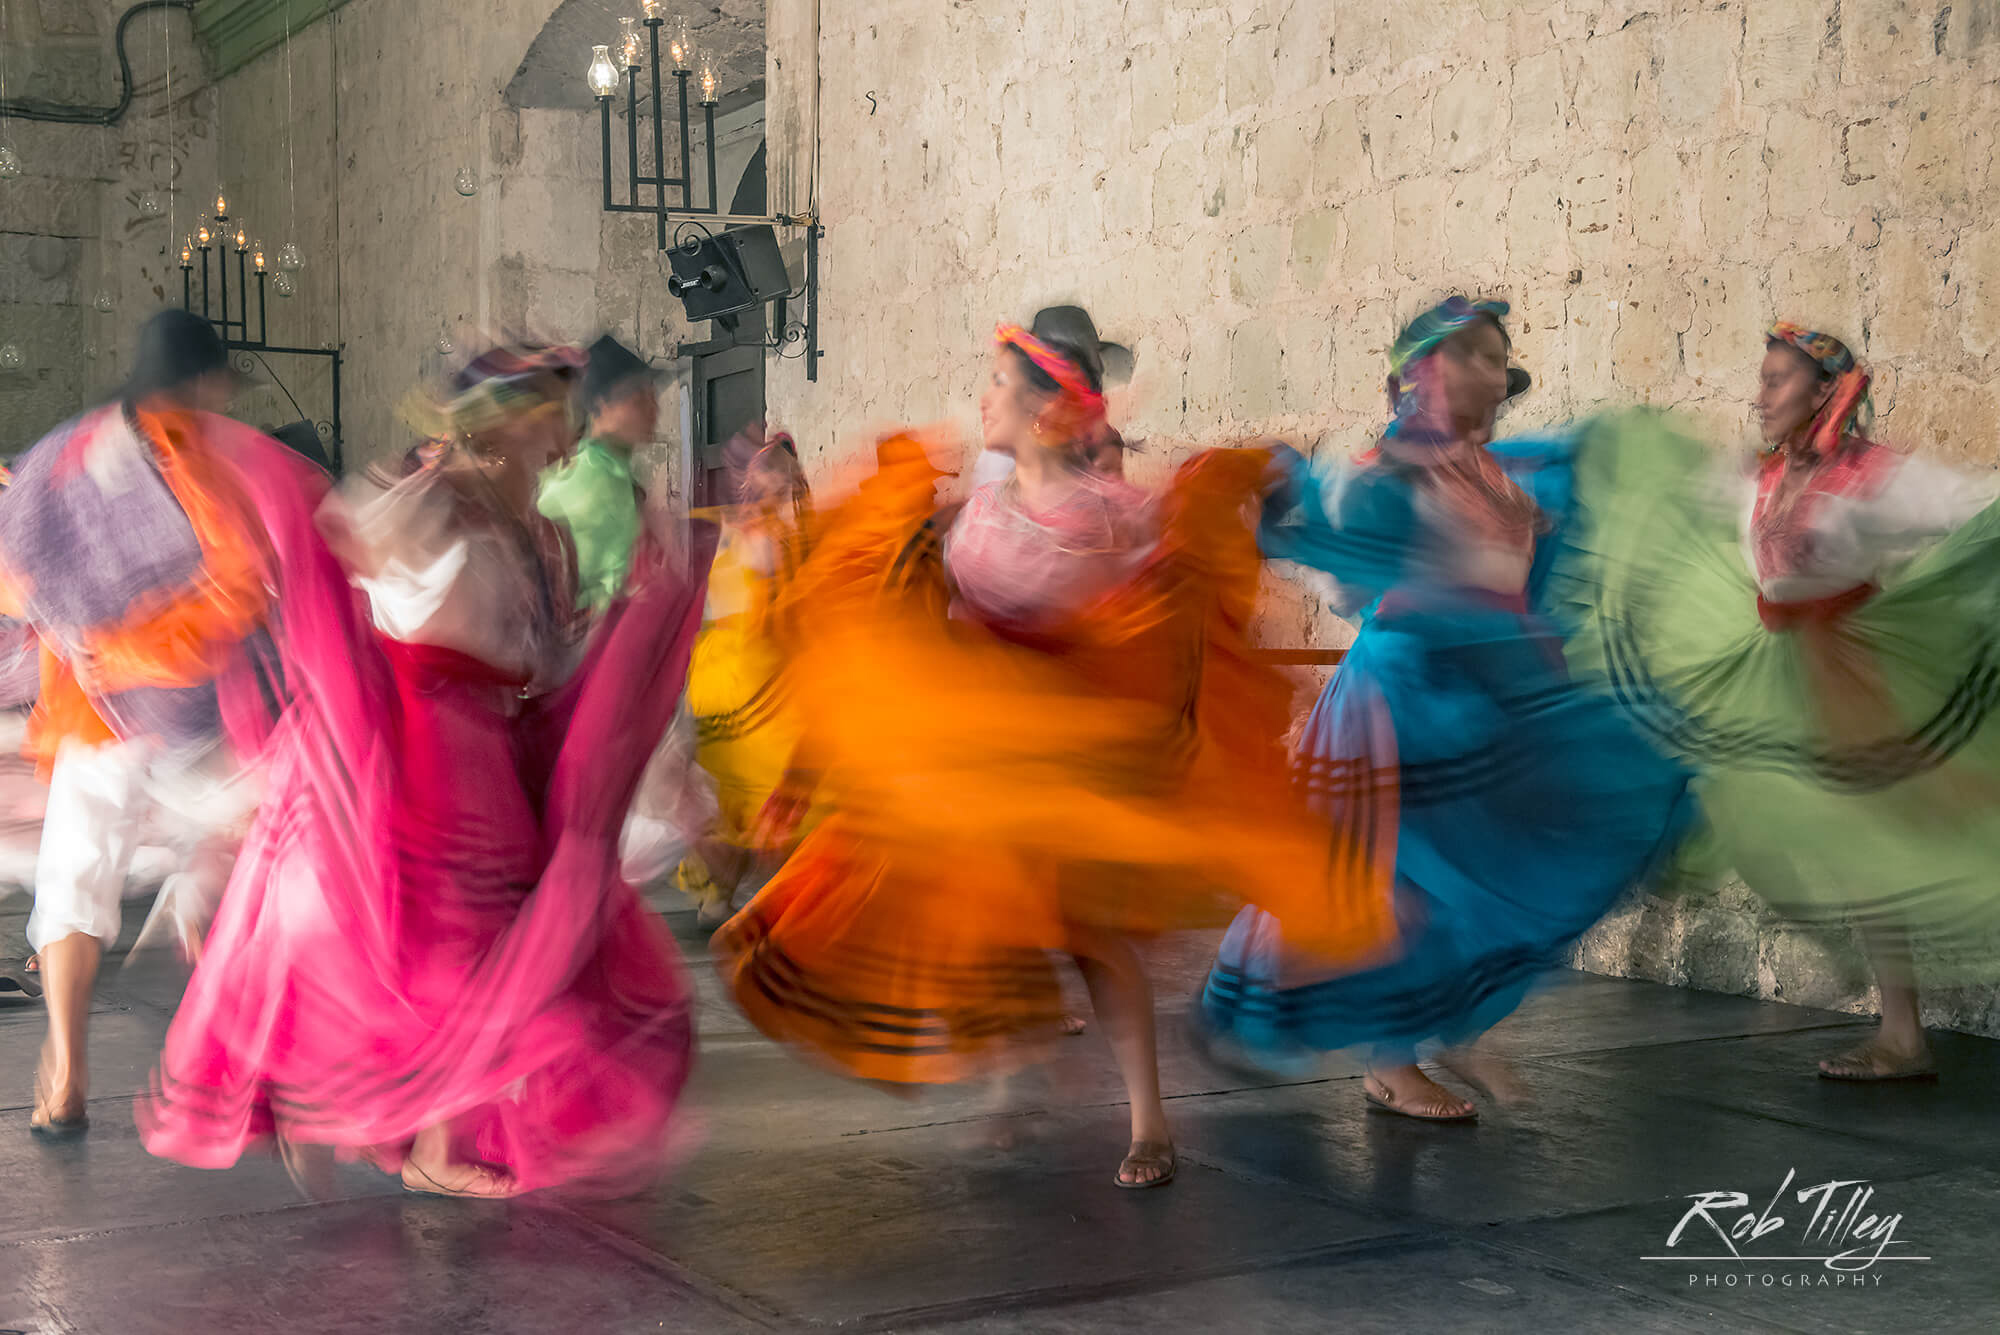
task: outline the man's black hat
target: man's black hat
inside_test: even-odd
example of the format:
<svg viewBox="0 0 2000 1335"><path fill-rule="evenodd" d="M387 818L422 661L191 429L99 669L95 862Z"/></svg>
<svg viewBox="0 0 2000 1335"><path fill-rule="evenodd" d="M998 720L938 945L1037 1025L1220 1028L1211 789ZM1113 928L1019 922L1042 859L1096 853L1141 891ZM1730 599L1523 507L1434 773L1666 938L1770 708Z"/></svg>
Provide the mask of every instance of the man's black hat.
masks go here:
<svg viewBox="0 0 2000 1335"><path fill-rule="evenodd" d="M1044 308L1035 315L1030 331L1036 338L1053 342L1074 350L1084 357L1086 367L1101 386L1128 381L1132 373L1134 358L1130 350L1122 345L1102 340L1092 319L1086 310L1077 306L1066 305Z"/></svg>
<svg viewBox="0 0 2000 1335"><path fill-rule="evenodd" d="M643 377L651 381L657 376L650 364L609 334L605 334L588 348L586 366L577 392L578 406L586 416L634 380Z"/></svg>

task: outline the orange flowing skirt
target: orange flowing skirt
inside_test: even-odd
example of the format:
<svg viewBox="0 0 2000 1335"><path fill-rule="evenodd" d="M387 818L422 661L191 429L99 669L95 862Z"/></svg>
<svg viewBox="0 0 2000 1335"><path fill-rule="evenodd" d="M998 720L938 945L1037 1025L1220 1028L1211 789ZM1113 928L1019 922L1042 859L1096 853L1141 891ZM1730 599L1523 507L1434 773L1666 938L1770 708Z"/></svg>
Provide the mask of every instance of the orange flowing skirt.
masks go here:
<svg viewBox="0 0 2000 1335"><path fill-rule="evenodd" d="M1164 502L1161 544L1139 576L1033 646L948 619L931 469L915 461L888 464L827 521L793 591L805 753L819 772L831 813L752 902L716 934L713 949L741 1008L764 1032L856 1077L903 1084L950 1082L1033 1059L1059 1031L1061 996L1054 955L1090 953L1093 939L1225 926L1246 903L1273 914L1296 949L1335 969L1387 960L1397 942L1391 895L1397 803L1393 780L1369 778L1344 828L1313 814L1292 782L1283 740L1292 715L1294 681L1249 654L1260 562L1250 518L1269 461L1263 450L1217 450L1184 465Z"/></svg>

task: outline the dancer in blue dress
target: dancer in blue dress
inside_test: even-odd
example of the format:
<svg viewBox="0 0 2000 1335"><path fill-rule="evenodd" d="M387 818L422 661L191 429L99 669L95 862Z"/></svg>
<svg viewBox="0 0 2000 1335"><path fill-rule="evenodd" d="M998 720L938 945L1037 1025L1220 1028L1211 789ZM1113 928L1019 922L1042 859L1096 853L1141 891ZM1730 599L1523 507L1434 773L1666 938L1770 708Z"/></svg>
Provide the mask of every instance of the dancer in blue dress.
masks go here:
<svg viewBox="0 0 2000 1335"><path fill-rule="evenodd" d="M1472 1042L1517 1006L1533 981L1674 845L1690 816L1685 772L1653 751L1608 698L1569 679L1558 624L1530 607L1545 595L1555 530L1570 508L1575 432L1489 446L1494 416L1510 389L1504 303L1452 298L1420 316L1395 341L1389 385L1396 415L1377 448L1327 478L1294 454L1290 483L1266 504L1265 553L1332 575L1348 614L1363 612L1359 637L1308 721L1299 759L1299 778L1336 817L1356 794L1394 783L1400 798L1395 890L1403 947L1393 963L1360 972L1321 974L1286 949L1281 922L1248 910L1231 927L1194 1011L1196 1030L1212 1052L1269 1069L1294 1070L1330 1051L1359 1045L1370 1052L1364 1091L1371 1105L1425 1120L1469 1120L1475 1107L1425 1076L1415 1063L1420 1045L1439 1044L1473 1083L1504 1088L1504 1073L1469 1050Z"/></svg>

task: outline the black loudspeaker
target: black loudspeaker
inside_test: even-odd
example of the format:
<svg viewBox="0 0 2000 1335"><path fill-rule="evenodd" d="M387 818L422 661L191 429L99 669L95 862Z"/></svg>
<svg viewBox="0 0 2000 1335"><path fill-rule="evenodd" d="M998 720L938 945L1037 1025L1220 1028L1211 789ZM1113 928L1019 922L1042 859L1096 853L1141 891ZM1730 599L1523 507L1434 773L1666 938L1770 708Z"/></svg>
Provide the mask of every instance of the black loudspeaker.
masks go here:
<svg viewBox="0 0 2000 1335"><path fill-rule="evenodd" d="M668 280L669 292L682 300L691 320L726 318L787 296L792 287L773 229L767 225L733 228L669 250L672 273Z"/></svg>

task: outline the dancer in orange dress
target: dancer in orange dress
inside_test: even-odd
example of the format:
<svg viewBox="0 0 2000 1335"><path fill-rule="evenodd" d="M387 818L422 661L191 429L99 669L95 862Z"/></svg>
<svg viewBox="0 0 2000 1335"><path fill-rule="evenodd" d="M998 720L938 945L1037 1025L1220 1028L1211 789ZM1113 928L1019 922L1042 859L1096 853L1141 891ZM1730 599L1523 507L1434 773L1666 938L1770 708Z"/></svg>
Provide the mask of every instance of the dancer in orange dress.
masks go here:
<svg viewBox="0 0 2000 1335"><path fill-rule="evenodd" d="M755 900L718 932L714 945L740 1005L761 1029L854 1076L901 1085L963 1080L1034 1060L1062 1029L1056 956L1076 958L1128 1089L1132 1138L1115 1180L1123 1188L1163 1185L1176 1161L1159 1089L1152 998L1136 942L1155 932L1222 925L1245 902L1262 906L1333 966L1382 957L1393 941L1388 882L1394 788L1370 789L1354 825L1338 830L1313 815L1289 778L1281 738L1291 717L1292 681L1252 660L1247 637L1261 567L1246 513L1272 474L1266 450L1216 450L1189 462L1159 501L1087 466L1104 417L1101 389L1079 351L1010 326L1001 330L981 413L988 444L1014 453L1014 476L981 487L947 530L935 514L938 471L915 436L893 436L878 446L878 472L826 519L792 592L801 655L802 757L831 813ZM792 808L782 791L772 802L780 828Z"/></svg>

